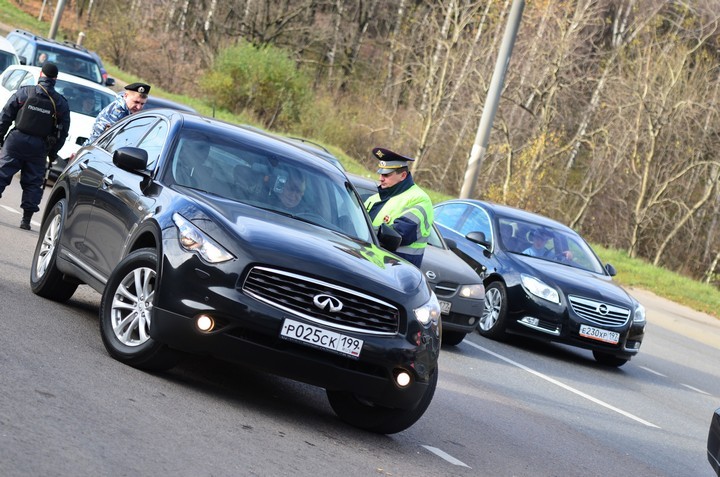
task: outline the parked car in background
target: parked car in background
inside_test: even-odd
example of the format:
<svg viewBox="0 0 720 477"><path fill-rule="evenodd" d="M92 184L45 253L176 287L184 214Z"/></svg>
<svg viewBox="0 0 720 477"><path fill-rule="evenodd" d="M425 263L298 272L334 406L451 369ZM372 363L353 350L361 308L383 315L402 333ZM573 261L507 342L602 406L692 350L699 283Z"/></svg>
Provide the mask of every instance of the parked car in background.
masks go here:
<svg viewBox="0 0 720 477"><path fill-rule="evenodd" d="M104 65L101 58L97 52L93 51L89 51L90 54L95 60L98 64L100 68L102 79L103 77L103 83L106 83L108 79L108 73L104 66ZM108 86L112 86L114 85L114 81L113 79L113 84L112 84Z"/></svg>
<svg viewBox="0 0 720 477"><path fill-rule="evenodd" d="M478 274L452 251L434 226L423 257L421 270L438 298L442 313L442 343L448 345L457 345L470 333L474 332L483 313L485 289L482 280L482 271ZM377 183L373 180L358 175L347 173L352 183L364 201L377 192Z"/></svg>
<svg viewBox="0 0 720 477"><path fill-rule="evenodd" d="M616 270L610 265L603 265L593 250L575 231L551 219L518 209L476 200L454 199L435 205L435 222L444 238L456 241L458 254L476 270L484 267L488 270L484 281L486 292L485 311L478 327L480 335L499 340L507 333L524 335L532 338L563 343L591 350L596 360L604 365L621 366L638 353L642 342L646 322L644 307L611 279ZM536 243L539 253L530 249Z"/></svg>
<svg viewBox="0 0 720 477"><path fill-rule="evenodd" d="M398 246L401 238L386 226L376 234L358 197L341 170L294 146L267 134L190 113L166 109L148 109L122 119L90 145L81 148L49 193L31 266L31 287L34 293L62 303L84 282L102 294L100 309L101 338L110 356L137 369L162 370L173 366L184 353L210 355L325 388L331 407L346 423L378 433L397 433L416 423L430 404L437 384L440 343L440 305L419 269L389 253Z"/></svg>
<svg viewBox="0 0 720 477"><path fill-rule="evenodd" d="M8 66L19 64L20 62L15 50L11 43L4 37L0 36L0 73L5 70Z"/></svg>
<svg viewBox="0 0 720 477"><path fill-rule="evenodd" d="M68 159L79 149L91 132L94 121L98 113L115 98L115 94L111 89L81 78L60 72L55 87L57 92L64 96L67 100L70 108L70 127L68 136L63 147L59 152L58 160L49 167L48 172L47 183L53 183L66 164ZM0 76L0 104L5 105L12 94L22 86L37 84L40 76L41 67L21 65L14 65L7 68Z"/></svg>
<svg viewBox="0 0 720 477"><path fill-rule="evenodd" d="M42 37L27 31L17 29L8 33L7 38L15 49L21 64L32 66L42 66L42 61L50 61L55 63L61 73L74 75L101 85L112 86L116 83L113 78L103 78L100 65L92 54L82 46L69 42L60 42Z"/></svg>

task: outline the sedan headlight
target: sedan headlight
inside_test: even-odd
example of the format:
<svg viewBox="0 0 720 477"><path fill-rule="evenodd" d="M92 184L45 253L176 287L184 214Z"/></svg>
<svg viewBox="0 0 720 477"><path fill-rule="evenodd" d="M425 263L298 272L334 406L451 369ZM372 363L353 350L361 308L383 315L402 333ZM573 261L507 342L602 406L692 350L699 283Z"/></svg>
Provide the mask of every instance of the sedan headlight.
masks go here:
<svg viewBox="0 0 720 477"><path fill-rule="evenodd" d="M437 325L440 319L441 309L435 294L432 292L430 300L418 308L414 309L414 312L417 320L424 326L431 324Z"/></svg>
<svg viewBox="0 0 720 477"><path fill-rule="evenodd" d="M227 251L187 220L177 213L173 213L173 220L178 229L178 237L181 247L188 252L196 252L206 261L210 263L221 263L232 259L235 257Z"/></svg>
<svg viewBox="0 0 720 477"><path fill-rule="evenodd" d="M559 295L557 291L542 281L534 277L522 274L521 275L522 286L530 293L538 297L551 302L559 304L560 302Z"/></svg>
<svg viewBox="0 0 720 477"><path fill-rule="evenodd" d="M464 285L460 287L459 294L461 297L471 299L484 299L485 293L485 288L483 284L474 284L470 285Z"/></svg>
<svg viewBox="0 0 720 477"><path fill-rule="evenodd" d="M638 302L636 306L634 312L633 323L644 323L646 322L646 318L645 309L643 305L639 303Z"/></svg>

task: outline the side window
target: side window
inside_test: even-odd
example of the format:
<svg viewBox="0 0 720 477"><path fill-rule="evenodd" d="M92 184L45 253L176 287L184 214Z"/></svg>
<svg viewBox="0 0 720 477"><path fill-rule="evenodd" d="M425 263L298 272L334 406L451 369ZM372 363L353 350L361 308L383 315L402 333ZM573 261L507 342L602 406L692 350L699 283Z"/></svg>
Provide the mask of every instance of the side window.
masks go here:
<svg viewBox="0 0 720 477"><path fill-rule="evenodd" d="M24 70L15 70L6 77L3 82L3 86L10 91L13 91L19 88L19 84L21 80L25 77L26 73Z"/></svg>
<svg viewBox="0 0 720 477"><path fill-rule="evenodd" d="M471 232L476 231L483 232L487 240L492 240L490 221L485 211L475 207L473 207L469 215L465 221L460 227L459 232L465 235Z"/></svg>
<svg viewBox="0 0 720 477"><path fill-rule="evenodd" d="M457 203L452 203L437 207L434 210L434 221L443 225L444 226L457 231L458 224L460 220L467 208L467 204Z"/></svg>
<svg viewBox="0 0 720 477"><path fill-rule="evenodd" d="M149 126L157 120L157 118L153 116L147 116L125 123L124 127L108 141L107 145L103 145L103 148L111 154L116 150L122 147L131 146L136 146L146 133Z"/></svg>
<svg viewBox="0 0 720 477"><path fill-rule="evenodd" d="M163 148L168 130L168 125L166 121L161 120L154 126L138 145L138 147L146 150L148 154L148 161L147 170L154 170Z"/></svg>
<svg viewBox="0 0 720 477"><path fill-rule="evenodd" d="M18 86L19 87L31 85L35 85L37 82L33 76L29 74L28 74L21 80Z"/></svg>

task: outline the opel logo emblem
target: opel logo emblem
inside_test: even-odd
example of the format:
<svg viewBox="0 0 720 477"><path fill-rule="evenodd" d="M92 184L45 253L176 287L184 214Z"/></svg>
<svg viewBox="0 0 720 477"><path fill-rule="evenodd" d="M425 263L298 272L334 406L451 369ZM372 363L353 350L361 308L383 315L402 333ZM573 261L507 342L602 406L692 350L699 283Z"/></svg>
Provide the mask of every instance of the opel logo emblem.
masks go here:
<svg viewBox="0 0 720 477"><path fill-rule="evenodd" d="M425 274L428 279L432 280L436 279L436 275L434 271L428 270Z"/></svg>
<svg viewBox="0 0 720 477"><path fill-rule="evenodd" d="M608 314L608 309L607 305L603 304L600 304L597 309L598 313L603 316Z"/></svg>
<svg viewBox="0 0 720 477"><path fill-rule="evenodd" d="M320 294L313 297L313 302L316 307L324 311L329 312L338 312L342 310L343 304L340 300L333 296L324 294Z"/></svg>

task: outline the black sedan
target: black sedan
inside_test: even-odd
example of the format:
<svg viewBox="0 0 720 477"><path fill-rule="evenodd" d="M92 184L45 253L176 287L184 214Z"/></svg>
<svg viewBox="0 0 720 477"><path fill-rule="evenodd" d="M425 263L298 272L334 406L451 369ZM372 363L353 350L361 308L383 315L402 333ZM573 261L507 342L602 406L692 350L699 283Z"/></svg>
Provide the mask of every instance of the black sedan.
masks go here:
<svg viewBox="0 0 720 477"><path fill-rule="evenodd" d="M510 333L567 344L591 350L597 362L611 366L621 366L639 352L646 322L644 307L611 279L616 272L610 264L603 265L589 245L573 230L548 218L510 207L474 200L455 199L435 205L435 221L442 235L455 241L457 253L475 269L487 268L485 311L478 327L480 334L490 338L499 339Z"/></svg>
<svg viewBox="0 0 720 477"><path fill-rule="evenodd" d="M379 433L404 431L421 417L430 403L437 385L440 342L440 305L421 272L389 252L398 245L400 237L387 227L376 236L359 198L341 170L286 141L245 128L178 110L152 109L124 118L90 145L82 148L59 177L49 195L32 264L31 287L36 294L60 302L68 300L82 282L101 292L100 335L109 354L125 364L148 370L165 370L189 353L215 356L325 388L331 405L339 417L350 424Z"/></svg>
<svg viewBox="0 0 720 477"><path fill-rule="evenodd" d="M449 249L455 245L452 241L448 244L440 235L434 226L420 267L437 296L442 310L442 344L447 345L458 345L468 333L474 332L483 313L485 289L481 279L482 269L478 274ZM363 200L378 192L376 182L368 178L352 174L347 174Z"/></svg>

